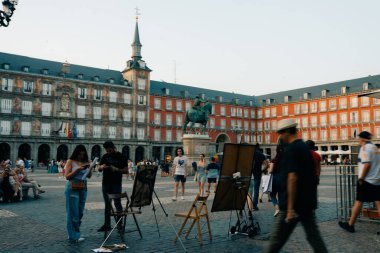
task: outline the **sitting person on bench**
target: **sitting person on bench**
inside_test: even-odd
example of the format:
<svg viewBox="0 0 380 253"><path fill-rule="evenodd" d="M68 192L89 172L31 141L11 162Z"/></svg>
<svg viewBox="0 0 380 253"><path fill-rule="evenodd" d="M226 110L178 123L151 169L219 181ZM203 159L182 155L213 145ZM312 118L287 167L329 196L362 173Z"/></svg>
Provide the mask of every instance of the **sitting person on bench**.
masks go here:
<svg viewBox="0 0 380 253"><path fill-rule="evenodd" d="M11 182L11 178L13 178L14 177L10 174L12 173L9 168L5 168L3 172L1 173L0 174L0 178L1 184L0 182L0 187L2 194L2 202L4 203L8 203L13 197L15 192L14 191Z"/></svg>
<svg viewBox="0 0 380 253"><path fill-rule="evenodd" d="M46 191L42 190L38 183L34 180L29 180L27 176L27 174L24 168L19 166L16 169L19 182L21 183L22 187L28 187L33 189L33 194L35 199L36 199L40 198L39 194L44 192Z"/></svg>

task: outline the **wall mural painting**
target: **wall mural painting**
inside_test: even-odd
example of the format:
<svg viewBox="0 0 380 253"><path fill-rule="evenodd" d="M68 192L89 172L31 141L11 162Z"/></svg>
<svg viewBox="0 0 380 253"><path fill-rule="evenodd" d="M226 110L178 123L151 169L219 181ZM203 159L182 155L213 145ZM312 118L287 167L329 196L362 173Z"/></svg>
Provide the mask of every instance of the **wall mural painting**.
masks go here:
<svg viewBox="0 0 380 253"><path fill-rule="evenodd" d="M19 120L15 120L13 126L13 133L17 134L20 133L20 122Z"/></svg>
<svg viewBox="0 0 380 253"><path fill-rule="evenodd" d="M41 124L39 120L36 120L32 121L32 130L34 134L39 134L41 130Z"/></svg>
<svg viewBox="0 0 380 253"><path fill-rule="evenodd" d="M13 110L14 109L13 111L16 113L21 113L21 106L22 100L18 97L16 97L14 101L14 106Z"/></svg>
<svg viewBox="0 0 380 253"><path fill-rule="evenodd" d="M63 95L62 93L61 100L61 111L66 112L70 111L69 110L69 106L70 100L69 94L65 93Z"/></svg>
<svg viewBox="0 0 380 253"><path fill-rule="evenodd" d="M34 102L33 103L33 111L38 114L41 113L41 106L42 106L41 102L39 98L36 98Z"/></svg>

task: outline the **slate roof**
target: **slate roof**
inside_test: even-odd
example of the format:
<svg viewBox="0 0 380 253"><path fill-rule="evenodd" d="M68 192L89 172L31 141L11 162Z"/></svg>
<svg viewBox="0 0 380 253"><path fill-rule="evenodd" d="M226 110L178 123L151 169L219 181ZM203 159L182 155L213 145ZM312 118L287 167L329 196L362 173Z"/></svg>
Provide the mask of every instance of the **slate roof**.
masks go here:
<svg viewBox="0 0 380 253"><path fill-rule="evenodd" d="M325 84L297 89L268 94L254 97L259 106L261 101L269 99L274 99L273 104L280 103L284 103L284 96L291 96L291 100L289 102L304 100L302 95L305 93L310 93L309 98L310 99L322 98L321 90L328 90L327 96L332 96L341 95L341 87L347 87L347 94L354 93L363 92L363 83L369 83L369 89L375 89L380 88L380 75L371 76L354 79Z"/></svg>
<svg viewBox="0 0 380 253"><path fill-rule="evenodd" d="M60 75L62 66L62 62L51 61L23 56L11 54L0 52L0 65L6 63L10 64L10 70L17 71L22 71L21 68L25 66L29 66L29 73L42 74L42 69L48 69L48 76L54 76L56 77ZM99 76L99 82L108 82L109 77L114 79L114 84L123 84L123 80L121 72L119 71L97 68L91 67L72 64L70 62L70 73L64 75L69 78L77 79L77 74L83 74L83 80L89 81L93 81L93 76Z"/></svg>
<svg viewBox="0 0 380 253"><path fill-rule="evenodd" d="M234 98L239 98L239 104L246 105L250 100L254 100L254 96L249 96L225 92L182 85L151 80L150 90L150 94L163 95L162 88L168 88L170 91L170 96L182 97L181 92L186 90L189 94L190 99L204 92L206 98L210 100L210 101L215 100L216 96L223 96L223 102L228 103L232 102ZM29 66L29 73L41 74L43 69L48 69L49 73L48 76L59 76L61 72L62 62L52 61L11 54L0 52L0 69L4 63L10 64L10 70L17 71L21 71L23 66ZM93 76L99 76L99 82L108 83L108 78L114 78L114 84L123 85L123 79L120 71L97 68L72 64L70 64L70 73L66 75L66 78L70 78L77 79L77 74L83 74L83 80L88 81L93 81ZM146 70L151 71L148 68Z"/></svg>
<svg viewBox="0 0 380 253"><path fill-rule="evenodd" d="M205 98L211 101L216 101L216 96L221 96L224 103L231 103L237 97L240 105L246 105L252 100L255 106L260 106L262 100L273 99L271 104L284 103L284 96L291 96L290 102L303 100L303 93L310 93L309 99L321 98L321 90L328 90L328 96L341 95L341 87L347 87L347 94L352 93L357 93L363 91L363 83L369 83L369 89L380 89L380 75L374 75L355 79L325 84L297 89L285 91L258 96L252 96L219 91L184 85L151 80L150 87L150 93L154 95L165 95L163 88L169 89L169 96L184 97L183 91L188 91L188 97L193 98L198 95L205 94ZM48 76L53 76L57 77L61 74L62 62L52 61L11 54L0 52L0 69L4 63L10 64L10 70L15 71L21 71L22 67L29 66L29 73L41 74L43 69L48 69ZM70 73L65 77L76 79L78 74L83 74L83 80L88 81L93 81L93 76L99 76L99 83L107 83L110 78L114 79L114 84L119 85L124 85L123 78L120 71L70 64Z"/></svg>
<svg viewBox="0 0 380 253"><path fill-rule="evenodd" d="M235 98L240 99L238 104L243 105L247 105L250 101L254 101L254 96L251 96L226 92L213 90L209 89L201 88L179 84L170 83L159 81L155 81L151 80L150 93L156 95L165 95L163 89L169 89L169 95L177 97L183 97L183 91L187 91L190 98L194 98L198 95L205 94L205 99L212 101L216 101L216 97L221 96L224 103L232 103Z"/></svg>

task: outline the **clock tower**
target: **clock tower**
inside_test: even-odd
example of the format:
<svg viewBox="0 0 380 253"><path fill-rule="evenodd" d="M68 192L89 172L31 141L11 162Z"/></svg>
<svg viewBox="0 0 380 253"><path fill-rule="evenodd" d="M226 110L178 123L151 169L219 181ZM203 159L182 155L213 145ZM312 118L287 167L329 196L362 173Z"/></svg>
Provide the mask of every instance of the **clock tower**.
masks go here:
<svg viewBox="0 0 380 253"><path fill-rule="evenodd" d="M131 159L135 159L136 163L149 156L151 150L148 150L149 136L149 126L148 122L149 118L149 107L150 73L152 70L148 68L144 60L142 60L141 50L142 46L140 40L138 22L138 17L136 17L135 31L132 45L132 54L131 59L127 61L126 67L122 72L123 78L128 82L126 82L131 88L132 105L131 120L132 125L131 134L131 139L136 141L136 147L132 149ZM134 155L133 157L134 150L140 150ZM145 149L141 155L141 147Z"/></svg>

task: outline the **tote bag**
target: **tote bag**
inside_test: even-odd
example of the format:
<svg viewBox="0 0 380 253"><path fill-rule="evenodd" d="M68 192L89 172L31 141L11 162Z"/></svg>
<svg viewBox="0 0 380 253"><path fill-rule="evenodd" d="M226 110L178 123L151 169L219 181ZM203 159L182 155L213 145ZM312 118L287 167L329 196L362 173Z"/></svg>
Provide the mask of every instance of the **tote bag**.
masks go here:
<svg viewBox="0 0 380 253"><path fill-rule="evenodd" d="M270 174L269 178L264 186L263 191L263 193L270 193L272 191L273 175L274 174Z"/></svg>

